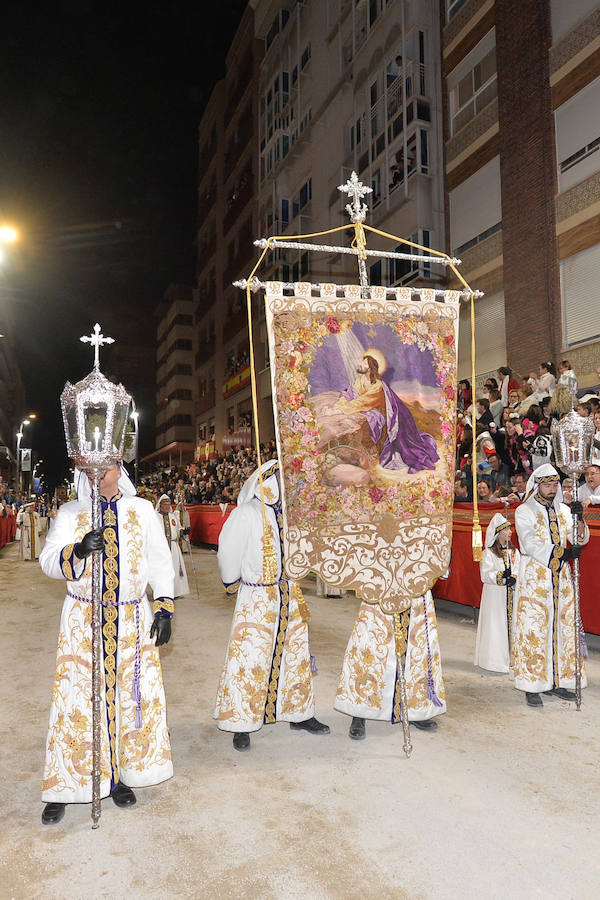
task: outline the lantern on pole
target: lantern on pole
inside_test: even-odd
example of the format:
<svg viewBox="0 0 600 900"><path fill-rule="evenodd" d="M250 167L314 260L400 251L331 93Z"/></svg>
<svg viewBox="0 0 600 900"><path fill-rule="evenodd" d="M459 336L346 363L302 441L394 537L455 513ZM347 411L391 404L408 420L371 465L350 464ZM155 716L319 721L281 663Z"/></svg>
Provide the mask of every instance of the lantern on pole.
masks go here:
<svg viewBox="0 0 600 900"><path fill-rule="evenodd" d="M592 450L595 431L593 421L588 417L582 417L573 409L559 421L554 421L552 425L552 440L556 462L559 468L573 478L573 501L578 502L578 480L592 461ZM580 616L579 577L579 561L576 557L573 562L574 620L576 703L577 711L581 706L581 636L582 626ZM578 545L579 523L579 514L573 514L573 544Z"/></svg>
<svg viewBox="0 0 600 900"><path fill-rule="evenodd" d="M114 342L112 338L102 336L100 325L96 323L93 335L82 337L80 341L89 343L95 348L94 368L88 376L74 385L67 382L61 396L61 403L68 454L79 469L91 476L92 496L92 526L93 530L101 528L100 481L106 471L114 466L122 456L131 398L122 385L114 385L99 371L99 350L102 345ZM101 601L102 588L101 551L92 553L92 735L93 743L92 766L92 828L98 828L101 808L100 804L102 685L101 663L103 655Z"/></svg>

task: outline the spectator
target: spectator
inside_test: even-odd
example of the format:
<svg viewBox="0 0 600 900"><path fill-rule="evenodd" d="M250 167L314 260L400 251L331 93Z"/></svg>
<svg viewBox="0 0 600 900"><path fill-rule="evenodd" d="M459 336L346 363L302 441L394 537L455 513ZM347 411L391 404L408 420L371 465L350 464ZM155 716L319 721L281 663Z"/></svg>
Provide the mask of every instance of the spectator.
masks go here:
<svg viewBox="0 0 600 900"><path fill-rule="evenodd" d="M494 417L490 410L490 401L486 398L480 398L476 400L477 418L479 422L487 427L490 423L494 421Z"/></svg>
<svg viewBox="0 0 600 900"><path fill-rule="evenodd" d="M514 501L524 501L526 490L526 478L522 473L518 473L511 477L512 493L508 495L507 499Z"/></svg>
<svg viewBox="0 0 600 900"><path fill-rule="evenodd" d="M592 454L592 462L596 465L600 465L600 411L595 411L594 416L595 434L594 436Z"/></svg>
<svg viewBox="0 0 600 900"><path fill-rule="evenodd" d="M576 375L571 366L570 362L567 360L562 360L558 366L559 377L558 380L558 384L565 387L574 393L577 391L578 383Z"/></svg>
<svg viewBox="0 0 600 900"><path fill-rule="evenodd" d="M478 498L479 502L492 502L492 491L490 483L486 478L479 478L477 485L477 490Z"/></svg>
<svg viewBox="0 0 600 900"><path fill-rule="evenodd" d="M512 370L507 365L499 368L497 372L499 384L498 386L500 390L503 406L507 406L509 391L514 389L519 390L519 383L513 376Z"/></svg>
<svg viewBox="0 0 600 900"><path fill-rule="evenodd" d="M492 492L496 492L497 488L502 485L510 486L510 475L508 466L503 463L498 453L494 452L488 456L488 461L490 466L490 470L488 474L490 481Z"/></svg>
<svg viewBox="0 0 600 900"><path fill-rule="evenodd" d="M470 382L467 380L462 380L458 382L458 390L457 407L460 412L464 412L472 405L472 392Z"/></svg>
<svg viewBox="0 0 600 900"><path fill-rule="evenodd" d="M519 416L525 415L528 409L533 402L532 398L534 393L533 389L528 382L524 382L518 390L519 402L518 406L516 407L516 411Z"/></svg>
<svg viewBox="0 0 600 900"><path fill-rule="evenodd" d="M490 389L488 396L489 404L490 404L489 408L494 420L496 427L500 427L502 422L503 406L499 389Z"/></svg>
<svg viewBox="0 0 600 900"><path fill-rule="evenodd" d="M529 381L539 398L547 395L552 396L556 386L556 371L553 362L541 362L538 367L539 375L534 372L530 373Z"/></svg>
<svg viewBox="0 0 600 900"><path fill-rule="evenodd" d="M587 467L585 474L585 483L579 492L579 499L585 509L590 505L600 506L600 465L593 464Z"/></svg>

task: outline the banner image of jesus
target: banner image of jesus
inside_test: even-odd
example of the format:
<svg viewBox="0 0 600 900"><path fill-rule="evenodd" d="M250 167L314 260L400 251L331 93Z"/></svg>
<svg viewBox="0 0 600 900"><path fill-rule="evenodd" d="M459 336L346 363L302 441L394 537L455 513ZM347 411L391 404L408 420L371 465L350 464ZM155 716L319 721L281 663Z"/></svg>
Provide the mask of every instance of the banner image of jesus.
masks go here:
<svg viewBox="0 0 600 900"><path fill-rule="evenodd" d="M439 419L435 407L437 393L430 355L413 347L405 348L386 325L369 330L357 323L351 331L334 335L320 348L310 375L312 400L316 411L320 437L320 450L331 455L331 464L327 469L326 484L367 484L377 467L380 474L391 476L412 475L424 471L434 471L440 458L436 438L431 432L439 430ZM413 390L410 408L397 391L403 383ZM413 379L397 379L399 369L404 370ZM377 339L377 346L367 344L368 337Z"/></svg>

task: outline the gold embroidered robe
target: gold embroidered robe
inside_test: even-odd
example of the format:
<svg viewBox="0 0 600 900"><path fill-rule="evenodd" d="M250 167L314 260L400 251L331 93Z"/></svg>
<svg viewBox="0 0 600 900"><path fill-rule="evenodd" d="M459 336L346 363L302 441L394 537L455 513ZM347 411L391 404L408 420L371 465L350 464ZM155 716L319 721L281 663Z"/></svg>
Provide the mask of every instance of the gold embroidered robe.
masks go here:
<svg viewBox="0 0 600 900"><path fill-rule="evenodd" d="M42 529L42 521L36 510L20 509L17 515L17 526L19 530L21 559L26 560L36 559L39 557L43 540L40 536Z"/></svg>
<svg viewBox="0 0 600 900"><path fill-rule="evenodd" d="M269 503L267 513L277 560L277 584L272 587L263 586L262 516L260 501L254 496L240 503L225 523L219 538L218 562L221 576L228 594L237 596L234 614L214 711L220 729L232 732L250 732L259 730L263 724L278 721L299 722L314 716L314 702L306 609L299 586L282 578L281 512L275 504L278 497L278 486L275 476L265 477L265 487Z"/></svg>
<svg viewBox="0 0 600 900"><path fill-rule="evenodd" d="M554 687L575 688L574 602L571 568L561 560L567 543L572 541L573 524L571 512L566 504L557 502L549 509L538 501L534 495L515 510L515 525L521 550L518 584L513 609L513 668L516 688L529 692L547 691ZM585 671L582 666L582 686L586 685ZM589 540L587 529L583 544Z"/></svg>
<svg viewBox="0 0 600 900"><path fill-rule="evenodd" d="M173 613L173 570L169 548L152 504L142 498L117 495L110 503L102 502L104 545L102 556L103 588L103 675L101 759L101 796L106 797L119 778L132 788L160 783L173 775L159 652L150 636L153 613L145 593L148 583L155 594L154 611ZM49 577L67 580L67 592L62 611L42 788L43 802L91 802L92 750L91 651L91 556L79 561L72 548L91 528L91 500L69 502L60 508L39 559L42 569Z"/></svg>
<svg viewBox="0 0 600 900"><path fill-rule="evenodd" d="M334 705L337 710L352 716L376 720L399 721L399 689L397 675L397 659L393 616L383 613L379 606L362 602L345 653ZM413 599L410 611L407 646L404 663L409 720L418 721L432 718L446 711L445 692L443 680L435 609L431 592L424 596ZM432 682L439 705L429 696L429 681Z"/></svg>

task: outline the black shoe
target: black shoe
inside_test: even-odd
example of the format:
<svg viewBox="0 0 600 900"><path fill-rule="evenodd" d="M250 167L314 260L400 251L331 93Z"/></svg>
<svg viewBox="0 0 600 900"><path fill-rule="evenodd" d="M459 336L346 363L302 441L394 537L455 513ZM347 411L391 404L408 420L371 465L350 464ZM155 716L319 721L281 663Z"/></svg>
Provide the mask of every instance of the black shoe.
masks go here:
<svg viewBox="0 0 600 900"><path fill-rule="evenodd" d="M241 751L245 751L250 749L250 738L249 733L243 732L236 732L233 737L233 746L235 750Z"/></svg>
<svg viewBox="0 0 600 900"><path fill-rule="evenodd" d="M133 790L120 781L119 781L115 788L111 792L111 796L116 806L121 807L126 807L136 805L136 798Z"/></svg>
<svg viewBox="0 0 600 900"><path fill-rule="evenodd" d="M410 725L415 727L420 730L433 731L437 730L438 726L437 722L433 719L428 719L430 720L411 721Z"/></svg>
<svg viewBox="0 0 600 900"><path fill-rule="evenodd" d="M349 737L353 740L360 740L365 739L366 735L365 718L353 717L349 730Z"/></svg>
<svg viewBox="0 0 600 900"><path fill-rule="evenodd" d="M64 816L66 803L51 802L46 804L42 813L41 821L44 825L57 824Z"/></svg>
<svg viewBox="0 0 600 900"><path fill-rule="evenodd" d="M304 730L316 735L325 735L330 733L330 728L326 724L319 722L314 716L301 722L290 722L290 728L293 730Z"/></svg>
<svg viewBox="0 0 600 900"><path fill-rule="evenodd" d="M541 698L539 693L535 692L526 692L526 701L529 706L537 708L541 708L543 706L543 702Z"/></svg>
<svg viewBox="0 0 600 900"><path fill-rule="evenodd" d="M557 697L564 700L571 701L576 701L576 693L567 689L558 687L544 692L544 694Z"/></svg>

